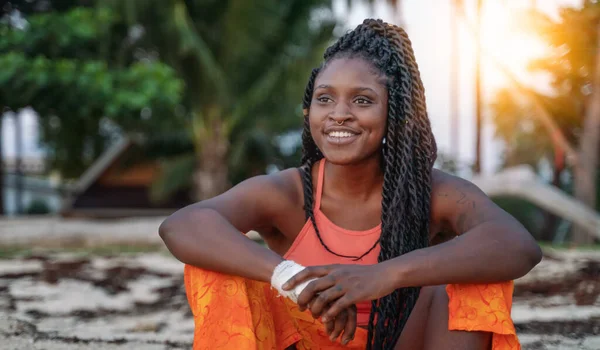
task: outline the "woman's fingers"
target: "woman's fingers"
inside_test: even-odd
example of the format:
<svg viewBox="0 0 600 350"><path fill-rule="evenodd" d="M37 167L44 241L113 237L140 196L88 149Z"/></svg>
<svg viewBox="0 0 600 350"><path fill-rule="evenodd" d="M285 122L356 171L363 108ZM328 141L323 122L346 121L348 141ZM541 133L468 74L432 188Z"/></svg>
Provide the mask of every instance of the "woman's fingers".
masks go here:
<svg viewBox="0 0 600 350"><path fill-rule="evenodd" d="M299 306L301 311L305 310L310 301L312 307L312 302L317 296L317 295L333 286L335 283L335 279L329 275L324 277L316 279L308 284L300 294L298 297L297 303Z"/></svg>
<svg viewBox="0 0 600 350"><path fill-rule="evenodd" d="M348 313L344 311L339 314L335 319L334 324L334 328L330 335L330 340L332 341L336 341L336 340L340 335L345 328L348 318Z"/></svg>
<svg viewBox="0 0 600 350"><path fill-rule="evenodd" d="M314 318L319 318L322 314L326 310L328 306L344 294L343 289L338 284L319 293L314 299L310 301L310 310Z"/></svg>
<svg viewBox="0 0 600 350"><path fill-rule="evenodd" d="M341 311L355 304L351 297L348 296L348 294L344 294L344 295L331 304L331 306L323 313L322 320L324 323L336 317Z"/></svg>
<svg viewBox="0 0 600 350"><path fill-rule="evenodd" d="M324 322L325 328L328 335L329 335L333 332L335 324L335 320L331 320L327 322Z"/></svg>
<svg viewBox="0 0 600 350"><path fill-rule="evenodd" d="M357 306L353 305L348 308L346 312L348 316L346 322L342 339L342 344L345 345L349 342L354 339L354 337L357 325L357 312L356 307Z"/></svg>
<svg viewBox="0 0 600 350"><path fill-rule="evenodd" d="M331 270L333 266L311 266L313 267L308 267L304 269L292 277L285 283L283 284L282 288L285 290L290 290L305 281L315 278L321 277L327 275Z"/></svg>

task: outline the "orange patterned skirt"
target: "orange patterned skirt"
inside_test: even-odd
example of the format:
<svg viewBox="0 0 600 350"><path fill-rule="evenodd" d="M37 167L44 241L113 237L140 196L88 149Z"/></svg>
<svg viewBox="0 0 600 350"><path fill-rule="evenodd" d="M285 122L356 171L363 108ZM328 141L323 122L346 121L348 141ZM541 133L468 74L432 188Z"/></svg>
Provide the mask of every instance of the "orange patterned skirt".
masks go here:
<svg viewBox="0 0 600 350"><path fill-rule="evenodd" d="M367 331L357 327L354 340L343 347L339 342L331 342L322 323L314 319L309 311L300 312L296 304L286 298L278 297L277 292L266 283L204 270L185 264L184 275L187 298L194 317L195 326L193 350L214 349L282 350L294 344L298 350L366 349ZM485 331L493 332L493 350L514 350L520 347L510 315L513 285L511 282L503 284L477 285L450 285L446 287L449 297L449 330Z"/></svg>

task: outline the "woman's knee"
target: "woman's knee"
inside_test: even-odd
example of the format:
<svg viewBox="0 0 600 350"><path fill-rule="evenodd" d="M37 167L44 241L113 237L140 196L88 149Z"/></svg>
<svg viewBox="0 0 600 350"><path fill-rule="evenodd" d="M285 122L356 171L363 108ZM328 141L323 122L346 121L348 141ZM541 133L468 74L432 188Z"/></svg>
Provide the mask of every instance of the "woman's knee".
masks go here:
<svg viewBox="0 0 600 350"><path fill-rule="evenodd" d="M431 302L444 303L447 305L449 301L448 295L446 291L446 285L438 285L434 286L431 286L423 287L421 293L424 293L425 295L429 295L429 298L431 298Z"/></svg>
<svg viewBox="0 0 600 350"><path fill-rule="evenodd" d="M445 285L431 287L431 304L425 335L425 344L424 349L454 348L459 349L489 349L491 342L491 333L485 332L449 330L449 298L446 290Z"/></svg>
<svg viewBox="0 0 600 350"><path fill-rule="evenodd" d="M440 291L445 293L445 286L427 286L421 288L416 304L397 343L396 349L423 349L426 329L431 312L432 302L444 296L440 294Z"/></svg>

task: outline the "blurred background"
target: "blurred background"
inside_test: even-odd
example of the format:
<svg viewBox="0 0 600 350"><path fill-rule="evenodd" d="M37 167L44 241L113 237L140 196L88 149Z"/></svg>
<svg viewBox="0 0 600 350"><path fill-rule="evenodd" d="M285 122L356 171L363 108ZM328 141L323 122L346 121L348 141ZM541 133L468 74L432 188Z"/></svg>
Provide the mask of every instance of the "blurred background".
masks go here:
<svg viewBox="0 0 600 350"><path fill-rule="evenodd" d="M425 86L430 119L440 149L436 167L473 181L524 225L544 248L544 261L516 284L513 315L524 349L600 349L600 217L598 213L600 138L600 0L221 0L0 0L0 343L8 349L156 349L190 348L193 325L183 290L182 267L163 247L156 231L163 218L182 206L220 193L248 177L300 165L301 97L311 69L319 64L325 47L370 16L405 27L411 39Z"/></svg>

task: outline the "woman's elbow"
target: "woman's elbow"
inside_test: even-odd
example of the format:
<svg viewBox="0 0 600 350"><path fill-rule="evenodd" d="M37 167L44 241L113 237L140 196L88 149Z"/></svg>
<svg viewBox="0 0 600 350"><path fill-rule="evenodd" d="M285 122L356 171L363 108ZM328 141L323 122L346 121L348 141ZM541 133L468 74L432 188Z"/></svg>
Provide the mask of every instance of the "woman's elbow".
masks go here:
<svg viewBox="0 0 600 350"><path fill-rule="evenodd" d="M158 229L158 233L165 246L174 257L183 262L187 262L189 251L189 244L190 240L194 240L189 236L195 231L189 227L193 227L193 226L189 216L184 212L178 211L165 219L160 225Z"/></svg>
<svg viewBox="0 0 600 350"><path fill-rule="evenodd" d="M515 261L519 261L518 278L523 276L530 272L533 268L541 262L543 254L541 248L534 239L530 237L521 241L517 248L519 258Z"/></svg>
<svg viewBox="0 0 600 350"><path fill-rule="evenodd" d="M160 225L158 231L160 237L167 246L178 240L185 239L184 236L188 236L193 233L198 234L198 229L203 224L209 221L210 217L215 215L211 209L199 208L192 205L178 210L165 219Z"/></svg>
<svg viewBox="0 0 600 350"><path fill-rule="evenodd" d="M529 247L527 255L529 259L530 268L529 270L533 269L534 267L540 263L543 257L543 253L540 246L534 241L533 241Z"/></svg>
<svg viewBox="0 0 600 350"><path fill-rule="evenodd" d="M181 227L187 225L188 217L185 212L187 210L184 208L177 211L166 218L159 226L158 233L160 237L163 241L168 246L170 241L172 241L174 237L176 237L178 232L186 231Z"/></svg>
<svg viewBox="0 0 600 350"><path fill-rule="evenodd" d="M170 217L168 217L161 223L158 229L158 233L160 237L164 242L171 231L172 232L171 226Z"/></svg>

